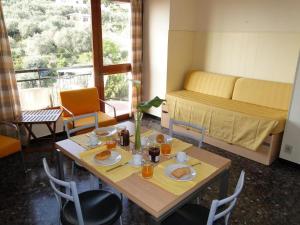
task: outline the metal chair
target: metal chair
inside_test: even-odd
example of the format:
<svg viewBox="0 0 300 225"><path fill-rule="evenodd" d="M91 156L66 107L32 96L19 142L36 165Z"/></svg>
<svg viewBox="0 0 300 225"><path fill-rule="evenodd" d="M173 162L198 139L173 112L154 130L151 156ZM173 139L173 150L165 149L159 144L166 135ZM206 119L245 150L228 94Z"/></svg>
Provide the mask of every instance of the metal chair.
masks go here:
<svg viewBox="0 0 300 225"><path fill-rule="evenodd" d="M122 205L120 199L114 194L110 192L102 190L95 190L83 192L78 194L75 181L68 182L60 180L52 176L50 172L49 167L45 158L43 158L43 163L44 169L49 180L60 208L60 220L61 224L66 225L82 225L86 224L103 225L108 225L113 224L119 219L120 224L122 225L122 221L121 217L122 211ZM66 200L63 204L63 199Z"/></svg>
<svg viewBox="0 0 300 225"><path fill-rule="evenodd" d="M15 134L15 137L11 137L6 135L0 135L0 158L3 158L7 156L15 153L20 152L21 161L23 168L24 172L26 172L26 168L24 160L24 157L22 149L22 145L20 139L20 134L18 126L10 122L2 121L0 121L0 126L4 126L8 128L12 129Z"/></svg>
<svg viewBox="0 0 300 225"><path fill-rule="evenodd" d="M186 122L173 119L170 119L169 126L169 132L170 136L171 136L175 135L173 134L180 135L193 139L196 139L198 142L198 146L200 149L203 145L203 142L204 138L205 128L191 123ZM191 128L199 131L201 135L199 140L195 138L195 136L190 134L186 132L176 131L174 129L174 125L177 125Z"/></svg>
<svg viewBox="0 0 300 225"><path fill-rule="evenodd" d="M88 88L73 90L64 91L60 92L61 106L63 110L62 119L64 120L68 120L72 117L88 114L92 112L97 112L98 116L98 121L99 127L111 126L117 124L116 115L116 110L114 106L110 104L103 100L99 99L98 90L94 87L92 88ZM112 109L114 114L113 117L110 116L105 113L100 111L101 104L104 104ZM84 119L79 119L72 125L77 126L82 126L91 123L91 118L86 118Z"/></svg>
<svg viewBox="0 0 300 225"><path fill-rule="evenodd" d="M225 223L225 225L228 225L230 215L236 204L237 199L242 190L244 183L245 173L243 170L240 175L239 179L234 192L231 196L221 200L213 200L210 209L200 205L192 204L187 204L185 205L170 216L161 224L165 225L209 225L218 224L222 218Z"/></svg>
<svg viewBox="0 0 300 225"><path fill-rule="evenodd" d="M72 134L79 132L86 131L90 130L92 128L97 129L98 127L98 113L94 112L96 113L90 113L77 116L70 117L69 119L64 120L64 128L67 134L68 138L70 138ZM87 124L80 126L75 127L74 125L76 121L83 119L85 118L94 118L93 120L94 122Z"/></svg>
<svg viewBox="0 0 300 225"><path fill-rule="evenodd" d="M98 113L88 113L90 114L86 114L72 117L67 120L64 120L64 128L67 134L68 138L69 138L75 133L84 131L87 132L91 129L97 129L98 127ZM85 119L83 118L94 118L94 123L88 124L81 126L78 127L70 126L70 124L74 124L77 120ZM71 178L72 180L75 172L75 166L77 165L78 167L83 169L79 163L75 161L72 161L71 176ZM92 189L93 185L92 186L94 178L94 177L91 173L90 175L90 186Z"/></svg>

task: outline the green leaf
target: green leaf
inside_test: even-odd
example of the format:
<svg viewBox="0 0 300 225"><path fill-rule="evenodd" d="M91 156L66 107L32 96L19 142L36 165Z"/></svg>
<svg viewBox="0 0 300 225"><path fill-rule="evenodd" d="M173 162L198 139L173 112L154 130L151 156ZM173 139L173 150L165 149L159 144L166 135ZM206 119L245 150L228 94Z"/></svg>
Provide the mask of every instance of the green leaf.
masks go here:
<svg viewBox="0 0 300 225"><path fill-rule="evenodd" d="M148 111L151 107L156 107L156 108L160 106L165 100L163 99L161 99L157 96L151 100L145 102L139 103L137 107L138 111L144 112Z"/></svg>

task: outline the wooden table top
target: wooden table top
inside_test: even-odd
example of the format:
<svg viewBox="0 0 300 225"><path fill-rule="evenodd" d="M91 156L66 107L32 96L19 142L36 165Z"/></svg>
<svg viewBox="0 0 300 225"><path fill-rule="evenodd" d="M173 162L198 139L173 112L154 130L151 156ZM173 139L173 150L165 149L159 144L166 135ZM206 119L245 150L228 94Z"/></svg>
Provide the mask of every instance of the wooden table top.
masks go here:
<svg viewBox="0 0 300 225"><path fill-rule="evenodd" d="M149 213L156 218L159 218L182 201L201 187L216 177L222 172L230 168L231 161L228 159L207 151L193 146L186 150L189 155L202 161L212 165L218 168L214 173L204 180L196 185L188 191L179 196L171 193L148 181L142 178L137 174L133 174L127 178L117 182L112 182L104 176L98 173L96 169L83 162L79 157L79 153L85 150L85 149L69 139L67 139L62 141L56 142L56 146L63 154L80 163L93 174L116 189ZM122 124L126 125L133 127L135 126L130 121Z"/></svg>
<svg viewBox="0 0 300 225"><path fill-rule="evenodd" d="M56 109L33 110L27 111L22 111L22 113L20 117L16 119L16 122L19 123L40 123L55 122L58 120L62 113L62 110L60 109L55 108Z"/></svg>

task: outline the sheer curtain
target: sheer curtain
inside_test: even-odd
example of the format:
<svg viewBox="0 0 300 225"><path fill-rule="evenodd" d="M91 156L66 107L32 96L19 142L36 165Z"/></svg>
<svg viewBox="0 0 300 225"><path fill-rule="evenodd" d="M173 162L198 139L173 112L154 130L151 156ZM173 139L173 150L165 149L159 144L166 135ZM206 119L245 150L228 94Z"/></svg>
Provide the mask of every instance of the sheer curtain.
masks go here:
<svg viewBox="0 0 300 225"><path fill-rule="evenodd" d="M21 111L19 98L16 80L13 64L9 42L4 21L4 17L2 7L1 0L0 2L0 121L11 121L15 119L19 115Z"/></svg>
<svg viewBox="0 0 300 225"><path fill-rule="evenodd" d="M131 0L131 4L132 22L131 26L132 28L132 74L133 80L137 80L141 82L142 80L142 40L143 32L142 34L143 16L142 18L143 12L143 7L142 0ZM137 103L141 100L141 88L137 88L133 87L132 94L132 105L136 107Z"/></svg>

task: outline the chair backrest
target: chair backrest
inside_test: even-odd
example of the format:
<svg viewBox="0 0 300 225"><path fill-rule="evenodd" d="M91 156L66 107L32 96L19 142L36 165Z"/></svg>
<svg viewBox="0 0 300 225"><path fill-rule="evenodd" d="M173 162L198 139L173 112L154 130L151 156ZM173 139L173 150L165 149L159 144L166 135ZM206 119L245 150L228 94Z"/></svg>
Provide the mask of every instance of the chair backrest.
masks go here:
<svg viewBox="0 0 300 225"><path fill-rule="evenodd" d="M169 124L169 133L172 138L174 134L181 135L192 139L196 139L196 137L195 136L188 133L189 132L185 132L175 131L174 129L174 125L177 125L194 129L200 132L200 134L201 134L199 139L197 138L198 143L198 147L202 147L204 138L205 128L197 125L182 121L179 121L174 119L170 119Z"/></svg>
<svg viewBox="0 0 300 225"><path fill-rule="evenodd" d="M50 184L53 190L60 207L61 209L62 207L62 202L61 198L67 199L68 200L74 202L75 207L77 216L78 222L79 225L84 225L82 213L80 203L76 186L76 183L72 181L68 182L60 180L52 176L47 162L45 158L43 158L43 164L45 172L48 178L49 178ZM65 189L65 191L61 190Z"/></svg>
<svg viewBox="0 0 300 225"><path fill-rule="evenodd" d="M91 128L93 128L97 129L98 127L98 113L88 113L90 114L86 114L78 116L70 117L70 119L66 120L64 120L64 125L68 138L70 138L73 133L84 130ZM94 123L89 124L82 126L77 126L75 127L76 120L87 118L92 118L90 117L94 117ZM70 125L71 122L71 127Z"/></svg>
<svg viewBox="0 0 300 225"><path fill-rule="evenodd" d="M98 93L97 88L87 88L83 89L73 90L64 91L60 92L60 98L62 106L69 110L70 111L75 115L79 115L91 113L100 111L100 106L99 97ZM68 112L64 111L63 115L64 117L71 116Z"/></svg>
<svg viewBox="0 0 300 225"><path fill-rule="evenodd" d="M209 216L208 218L207 225L213 225L214 221L218 220L223 217L225 217L225 225L227 225L231 213L236 203L238 197L242 190L244 183L245 172L243 170L240 175L239 179L234 192L232 195L224 199L220 200L213 200L210 210ZM221 212L217 212L217 209L223 205L228 205L224 210L223 207Z"/></svg>

